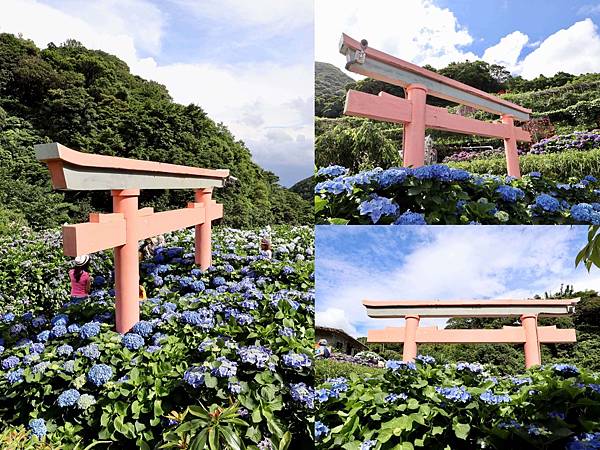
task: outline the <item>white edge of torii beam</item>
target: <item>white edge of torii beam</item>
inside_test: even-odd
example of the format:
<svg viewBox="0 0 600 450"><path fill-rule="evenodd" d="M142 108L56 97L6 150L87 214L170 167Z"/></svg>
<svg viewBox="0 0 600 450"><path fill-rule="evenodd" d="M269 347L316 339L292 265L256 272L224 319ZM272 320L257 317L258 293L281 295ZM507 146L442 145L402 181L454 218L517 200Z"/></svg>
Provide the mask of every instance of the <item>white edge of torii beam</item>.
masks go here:
<svg viewBox="0 0 600 450"><path fill-rule="evenodd" d="M567 315L573 312L579 298L564 300L560 299L528 300L481 300L459 301L455 300L411 301L382 301L364 300L363 304L366 308L368 316L374 318L402 318L408 316L417 316L424 318L471 317L498 317L532 315L541 317L548 316L560 316Z"/></svg>
<svg viewBox="0 0 600 450"><path fill-rule="evenodd" d="M230 172L226 169L208 169L182 166L178 165L79 152L68 148L58 143L34 145L36 158L48 165L54 189L65 190L122 190L134 188L139 189L201 189L217 187L223 187Z"/></svg>
<svg viewBox="0 0 600 450"><path fill-rule="evenodd" d="M338 50L345 55L348 63L347 69L353 72L385 82L403 87L413 84L419 84L425 86L428 90L428 94L459 104L466 105L498 115L509 115L520 121L528 121L531 110L470 86L369 47L365 51L365 58L363 63L356 62L356 53L361 50L361 43L343 33Z"/></svg>

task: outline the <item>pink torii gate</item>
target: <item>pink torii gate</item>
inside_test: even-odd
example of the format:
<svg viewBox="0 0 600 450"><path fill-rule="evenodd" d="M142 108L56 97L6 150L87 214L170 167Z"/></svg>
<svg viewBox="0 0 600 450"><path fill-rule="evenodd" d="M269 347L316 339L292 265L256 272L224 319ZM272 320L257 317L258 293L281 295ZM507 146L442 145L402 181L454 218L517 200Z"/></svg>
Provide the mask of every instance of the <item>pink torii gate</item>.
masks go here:
<svg viewBox="0 0 600 450"><path fill-rule="evenodd" d="M113 200L113 214L91 213L89 223L63 226L63 245L65 254L74 257L107 249L114 248L115 261L116 321L116 330L121 333L129 331L133 325L139 321L139 274L138 241L174 230L195 226L195 262L204 270L211 265L211 235L212 221L223 217L223 206L211 199L213 187L222 187L229 174L229 170L215 170L78 152L57 143L35 145L35 152L38 160L48 165L54 190L110 190ZM195 201L183 209L154 213L153 208L138 209L138 199L141 189L195 189Z"/></svg>
<svg viewBox="0 0 600 450"><path fill-rule="evenodd" d="M403 146L404 152L404 167L419 167L424 165L425 145L425 129L430 128L459 133L501 138L504 142L508 174L518 178L520 174L517 141L531 142L531 138L528 132L514 125L514 120L527 121L531 110L387 54L369 47L366 39L359 42L343 33L340 44L340 52L347 57L346 69L356 73L405 88L406 99L401 98L382 92L378 96L353 90L347 92L344 114L377 120L404 124ZM502 123L491 123L448 113L447 109L426 105L427 94L433 96L499 115Z"/></svg>
<svg viewBox="0 0 600 450"><path fill-rule="evenodd" d="M524 344L525 362L526 368L541 364L541 344L556 343L576 343L576 333L574 329L558 329L554 326L538 326L537 317L556 317L573 313L579 298L564 300L547 299L543 300L524 300L426 301L362 301L370 318L405 318L405 327L387 327L381 330L369 330L367 339L368 343L403 343L403 361L412 361L417 355L417 344L427 343L452 344L495 343ZM509 317L516 316L520 318L521 326L505 326L501 329L439 329L435 327L419 327L420 318L477 317Z"/></svg>

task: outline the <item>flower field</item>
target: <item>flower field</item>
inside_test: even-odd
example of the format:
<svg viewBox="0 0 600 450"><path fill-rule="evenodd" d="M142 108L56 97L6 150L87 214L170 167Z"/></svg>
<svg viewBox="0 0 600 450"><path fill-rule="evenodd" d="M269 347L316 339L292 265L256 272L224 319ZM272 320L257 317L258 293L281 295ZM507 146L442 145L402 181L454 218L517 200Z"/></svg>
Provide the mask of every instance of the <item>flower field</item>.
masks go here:
<svg viewBox="0 0 600 450"><path fill-rule="evenodd" d="M390 168L386 170L379 168L351 175L341 166L322 167L317 173L315 207L317 223L346 224L384 224L407 225L442 224L600 224L600 184L595 177L589 176L560 183L547 179L538 172L533 172L519 179L507 176L479 175L443 165L431 165L418 168Z"/></svg>
<svg viewBox="0 0 600 450"><path fill-rule="evenodd" d="M372 450L425 448L430 449L565 449L572 450L600 448L600 376L563 364L533 368L520 376L502 376L496 369L478 364L459 363L443 365L428 356L418 356L416 362L387 361L385 371L368 377L352 375L327 380L316 387L315 400L317 411L315 430L318 449Z"/></svg>
<svg viewBox="0 0 600 450"><path fill-rule="evenodd" d="M312 379L312 361L314 298L313 231L307 227L276 227L272 232L273 260L259 255L260 232L218 228L213 233L213 265L204 273L193 265L193 232L187 231L168 235L166 247L158 249L153 259L141 262L141 276L150 298L141 303L141 321L125 336L114 332L114 308L110 254L94 255L94 290L89 300L78 303L67 301L66 266L54 233L27 237L0 255L0 261L14 255L18 262L2 270L0 281L6 287L23 276L29 288L13 287L4 292L1 320L0 390L1 448L20 442L17 448L40 449L82 449L86 448L269 449L303 448L302 444L312 440L313 424L307 412L312 402L308 395ZM30 261L29 272L23 268L24 261Z"/></svg>

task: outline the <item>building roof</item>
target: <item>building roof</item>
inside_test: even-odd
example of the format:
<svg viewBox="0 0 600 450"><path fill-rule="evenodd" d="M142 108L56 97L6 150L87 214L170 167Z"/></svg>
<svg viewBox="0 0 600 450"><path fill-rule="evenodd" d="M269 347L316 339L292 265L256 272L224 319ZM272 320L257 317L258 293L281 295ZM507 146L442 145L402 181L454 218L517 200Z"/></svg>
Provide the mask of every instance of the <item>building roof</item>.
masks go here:
<svg viewBox="0 0 600 450"><path fill-rule="evenodd" d="M358 347L367 350L368 348L367 346L351 336L342 329L334 328L330 327L316 326L316 334L320 331L327 332L339 335L348 340L352 342Z"/></svg>

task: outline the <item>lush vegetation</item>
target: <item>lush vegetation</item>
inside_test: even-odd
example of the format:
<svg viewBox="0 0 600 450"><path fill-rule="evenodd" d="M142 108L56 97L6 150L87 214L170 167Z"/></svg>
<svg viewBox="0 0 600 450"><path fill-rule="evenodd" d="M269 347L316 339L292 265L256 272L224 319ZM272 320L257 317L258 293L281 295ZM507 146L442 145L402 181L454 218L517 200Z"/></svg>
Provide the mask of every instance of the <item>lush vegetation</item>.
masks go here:
<svg viewBox="0 0 600 450"><path fill-rule="evenodd" d="M384 224L407 225L447 224L600 224L600 184L594 176L587 176L582 179L573 179L568 183L558 183L544 177L538 172L533 172L519 179L489 175L479 176L461 169L450 168L445 165L431 165L418 168L392 168L384 170L380 168L349 175L348 170L340 166L331 166L317 171L318 182L315 187L315 210L317 223L346 224Z"/></svg>
<svg viewBox="0 0 600 450"><path fill-rule="evenodd" d="M556 364L533 368L516 376L505 375L499 367L465 363L444 364L429 356L418 356L414 363L391 360L387 361L385 372L364 377L349 371L345 376L327 380L316 387L317 415L315 425L317 449L342 448L350 450L409 449L417 448L440 449L465 449L482 448L575 449L596 448L600 441L600 376L569 364Z"/></svg>
<svg viewBox="0 0 600 450"><path fill-rule="evenodd" d="M346 85L354 83L353 79L331 64L319 62L315 62L315 113L317 116L330 117L339 117L343 110L344 101L343 99L346 89Z"/></svg>
<svg viewBox="0 0 600 450"><path fill-rule="evenodd" d="M107 192L56 193L51 191L47 168L34 159L33 144L56 141L77 150L102 154L212 168L226 168L239 180L236 184L216 191L216 198L225 205L224 224L243 227L280 223L296 224L311 223L313 206L296 194L278 185L278 179L273 173L263 170L252 161L250 151L222 125L212 121L198 105L179 105L172 101L165 87L132 75L124 62L104 52L86 49L74 40L60 45L49 44L48 48L40 50L30 41L7 34L0 35L0 234L17 225L26 224L37 229L54 227L67 221L86 220L88 212L111 210L111 199ZM184 206L193 197L190 191L142 191L141 202L143 206L153 206L158 210Z"/></svg>
<svg viewBox="0 0 600 450"><path fill-rule="evenodd" d="M55 232L28 235L14 246L24 254L15 264L2 270L3 298L0 319L0 415L3 425L0 440L1 448L62 449L104 448L261 449L303 448L312 438L313 427L307 395L313 379L311 354L314 340L313 235L309 227L279 227L258 232L219 228L215 232L213 265L204 273L193 265L193 233L188 230L169 235L166 247L159 247L152 259L141 262L142 281L151 298L141 303L141 321L125 336L114 331L114 297L110 258L106 255L94 255L94 287L91 297L82 303L68 300L64 264ZM259 254L260 237L270 233L273 245L273 260ZM22 284L26 286L10 290L10 284ZM28 295L28 304L23 305L23 295ZM3 264L12 256L3 254Z"/></svg>

